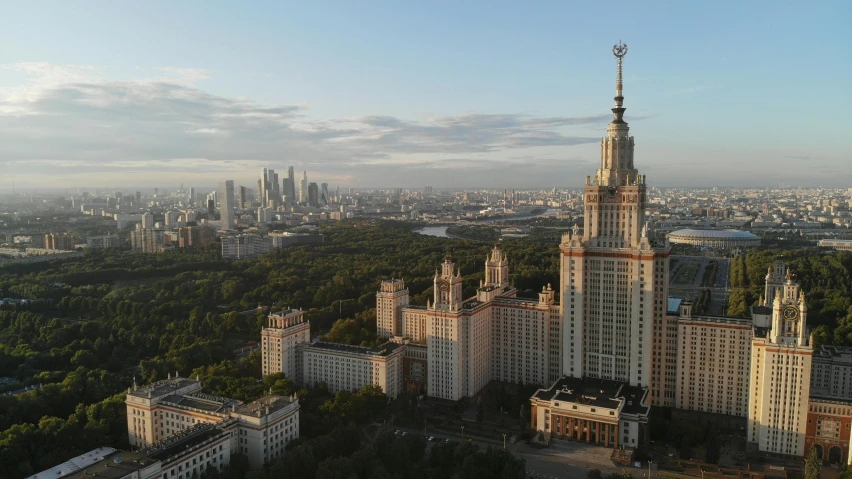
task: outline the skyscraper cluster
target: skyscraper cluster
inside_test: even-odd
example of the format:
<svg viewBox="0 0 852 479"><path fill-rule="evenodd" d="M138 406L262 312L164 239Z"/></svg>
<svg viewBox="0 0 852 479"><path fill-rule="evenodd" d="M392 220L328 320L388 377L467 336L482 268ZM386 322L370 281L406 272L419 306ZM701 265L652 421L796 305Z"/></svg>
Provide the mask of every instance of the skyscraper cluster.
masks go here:
<svg viewBox="0 0 852 479"><path fill-rule="evenodd" d="M258 191L260 196L261 207L265 207L276 208L281 202L281 189L278 182L278 174L272 169L263 168L262 171L261 177L258 181Z"/></svg>
<svg viewBox="0 0 852 479"><path fill-rule="evenodd" d="M320 186L315 183L308 183L307 171L304 171L297 188L293 166L289 166L286 177L279 182L279 176L273 169L263 168L258 183L258 194L257 198L261 208L270 208L274 210L282 205L290 207L297 204L315 206L324 206L331 202L327 182ZM316 190L315 196L311 197L311 184Z"/></svg>

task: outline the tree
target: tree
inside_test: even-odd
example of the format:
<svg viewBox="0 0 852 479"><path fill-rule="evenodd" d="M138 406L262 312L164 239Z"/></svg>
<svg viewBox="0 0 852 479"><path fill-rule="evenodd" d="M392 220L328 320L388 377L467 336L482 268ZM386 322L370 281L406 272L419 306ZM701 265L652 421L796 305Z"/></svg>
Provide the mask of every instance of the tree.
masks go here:
<svg viewBox="0 0 852 479"><path fill-rule="evenodd" d="M97 364L97 358L91 351L87 350L78 350L71 359L71 364L76 367L82 366L88 368L94 368Z"/></svg>
<svg viewBox="0 0 852 479"><path fill-rule="evenodd" d="M679 455L680 459L690 459L692 452L691 444L689 435L684 434L678 447Z"/></svg>
<svg viewBox="0 0 852 479"><path fill-rule="evenodd" d="M706 434L705 449L705 462L715 464L719 461L721 454L719 436L719 431L714 427L709 427Z"/></svg>
<svg viewBox="0 0 852 479"><path fill-rule="evenodd" d="M812 447L809 452L805 462L805 479L819 479L821 471L821 458L818 456L816 447Z"/></svg>

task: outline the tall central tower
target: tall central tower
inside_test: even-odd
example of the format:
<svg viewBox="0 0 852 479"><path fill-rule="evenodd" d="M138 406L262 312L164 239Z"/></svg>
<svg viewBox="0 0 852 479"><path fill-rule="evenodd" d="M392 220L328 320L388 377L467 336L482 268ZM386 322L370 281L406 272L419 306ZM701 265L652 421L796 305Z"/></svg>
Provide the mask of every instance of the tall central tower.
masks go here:
<svg viewBox="0 0 852 479"><path fill-rule="evenodd" d="M634 140L624 119L624 103L622 69L628 46L620 43L612 48L617 61L616 95L613 117L601 142L601 164L594 178L587 177L584 193L584 230L564 235L561 246L561 271L563 334L563 374L574 377L593 377L627 382L631 385L651 388L651 399L658 404L664 367L658 363L662 353L654 351L655 344L666 344L658 339L665 336L663 317L667 311L668 246L651 244L645 222L646 187L644 175L640 175L634 165Z"/></svg>

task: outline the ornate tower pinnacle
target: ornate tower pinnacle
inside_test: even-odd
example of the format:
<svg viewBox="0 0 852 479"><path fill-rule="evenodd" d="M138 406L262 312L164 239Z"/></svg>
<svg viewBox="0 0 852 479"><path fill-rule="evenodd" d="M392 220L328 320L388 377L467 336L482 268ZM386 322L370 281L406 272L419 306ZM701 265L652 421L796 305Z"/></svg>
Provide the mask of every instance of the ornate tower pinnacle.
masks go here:
<svg viewBox="0 0 852 479"><path fill-rule="evenodd" d="M617 73L615 105L612 109L614 119L607 125L607 136L602 139L601 148L601 167L598 171L594 182L588 183L602 186L625 186L642 182L634 166L633 157L634 141L629 135L629 127L623 118L625 110L623 106L623 80L622 76L623 68L623 59L627 53L627 45L620 42L614 45L612 51L617 60ZM639 231L637 226L635 238L638 238Z"/></svg>
<svg viewBox="0 0 852 479"><path fill-rule="evenodd" d="M623 106L622 80L623 60L628 51L628 46L619 41L619 44L614 45L612 50L614 55L617 59L617 74L616 89L615 106L612 110L614 115L613 123L623 123L623 116L625 109Z"/></svg>

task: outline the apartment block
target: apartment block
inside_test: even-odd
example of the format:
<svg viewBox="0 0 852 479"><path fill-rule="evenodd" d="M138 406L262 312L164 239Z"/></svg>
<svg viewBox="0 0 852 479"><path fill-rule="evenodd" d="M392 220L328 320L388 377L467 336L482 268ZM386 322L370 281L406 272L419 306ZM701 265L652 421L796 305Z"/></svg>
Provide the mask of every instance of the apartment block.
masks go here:
<svg viewBox="0 0 852 479"><path fill-rule="evenodd" d="M344 391L356 391L367 385L378 385L388 397L394 398L403 391L403 363L404 345L390 342L374 347L366 347L324 342L301 344L300 349L303 355L303 383L308 386L325 385L331 392Z"/></svg>
<svg viewBox="0 0 852 479"><path fill-rule="evenodd" d="M751 356L752 324L750 319L692 315L692 303L686 302L681 305L681 315L678 323L679 353L677 359L677 373L676 408L745 417L748 413L749 366Z"/></svg>

